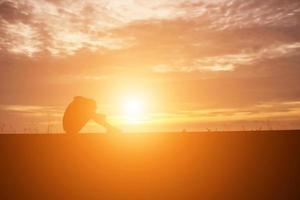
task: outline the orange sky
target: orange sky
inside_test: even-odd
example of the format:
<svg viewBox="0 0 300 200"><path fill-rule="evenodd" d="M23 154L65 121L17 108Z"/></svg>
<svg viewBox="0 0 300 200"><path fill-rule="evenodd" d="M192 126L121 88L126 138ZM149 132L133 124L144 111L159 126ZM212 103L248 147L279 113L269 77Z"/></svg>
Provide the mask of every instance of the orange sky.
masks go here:
<svg viewBox="0 0 300 200"><path fill-rule="evenodd" d="M107 113L109 121L126 131L147 131L216 130L285 129L300 128L300 55L300 2L296 0L283 1L279 0L260 1L256 0L162 0L158 1L134 0L88 0L84 1L70 0L34 0L14 1L2 0L0 6L0 132L45 132L50 123L51 132L62 132L61 121L64 109L74 96L81 95L97 100L99 112ZM142 105L142 111L139 115L138 123L131 123L124 107L128 99L137 99ZM95 123L90 123L83 131L102 131Z"/></svg>

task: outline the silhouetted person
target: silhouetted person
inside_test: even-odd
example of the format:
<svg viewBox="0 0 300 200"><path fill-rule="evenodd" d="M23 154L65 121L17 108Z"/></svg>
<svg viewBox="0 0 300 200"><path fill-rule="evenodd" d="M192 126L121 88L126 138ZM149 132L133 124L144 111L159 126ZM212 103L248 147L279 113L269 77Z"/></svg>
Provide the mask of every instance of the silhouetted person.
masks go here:
<svg viewBox="0 0 300 200"><path fill-rule="evenodd" d="M65 111L63 119L63 127L66 133L70 133L73 134L78 133L89 120L92 119L99 124L106 128L108 132L118 132L116 128L112 127L106 120L106 119L105 115L96 113L96 107L97 109L96 103L94 100L78 96L77 95L69 105Z"/></svg>

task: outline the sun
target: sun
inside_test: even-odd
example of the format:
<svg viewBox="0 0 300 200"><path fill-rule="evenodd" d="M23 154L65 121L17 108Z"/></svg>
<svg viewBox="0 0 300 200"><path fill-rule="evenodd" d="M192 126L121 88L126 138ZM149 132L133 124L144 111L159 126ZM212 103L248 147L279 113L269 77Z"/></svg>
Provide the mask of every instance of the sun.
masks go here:
<svg viewBox="0 0 300 200"><path fill-rule="evenodd" d="M145 110L145 106L144 102L141 98L137 97L129 97L124 100L122 104L123 104L122 107L124 116L127 122L131 124L137 124L142 122L143 115Z"/></svg>

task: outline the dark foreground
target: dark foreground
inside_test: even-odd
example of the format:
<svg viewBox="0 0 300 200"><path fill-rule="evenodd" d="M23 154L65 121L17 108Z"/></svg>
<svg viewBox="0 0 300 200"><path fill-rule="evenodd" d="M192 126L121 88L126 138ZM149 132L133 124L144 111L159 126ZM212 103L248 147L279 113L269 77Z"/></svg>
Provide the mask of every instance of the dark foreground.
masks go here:
<svg viewBox="0 0 300 200"><path fill-rule="evenodd" d="M163 200L218 199L300 199L300 131L284 131L282 132L245 132L235 133L159 134L83 135L74 136L62 135L0 135L0 176L1 186L0 199L102 199L106 200L115 199L128 199L132 200L147 199Z"/></svg>

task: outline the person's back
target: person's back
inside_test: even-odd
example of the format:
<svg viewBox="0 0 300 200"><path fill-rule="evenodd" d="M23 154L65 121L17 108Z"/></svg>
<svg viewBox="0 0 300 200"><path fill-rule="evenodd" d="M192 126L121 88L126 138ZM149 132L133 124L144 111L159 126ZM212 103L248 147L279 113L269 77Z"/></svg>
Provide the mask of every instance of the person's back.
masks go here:
<svg viewBox="0 0 300 200"><path fill-rule="evenodd" d="M96 111L96 103L94 100L86 98L79 96L75 97L74 97L73 101L70 103L66 110L64 114L63 121L63 126L64 130L68 133L78 133L80 130L92 117Z"/></svg>

